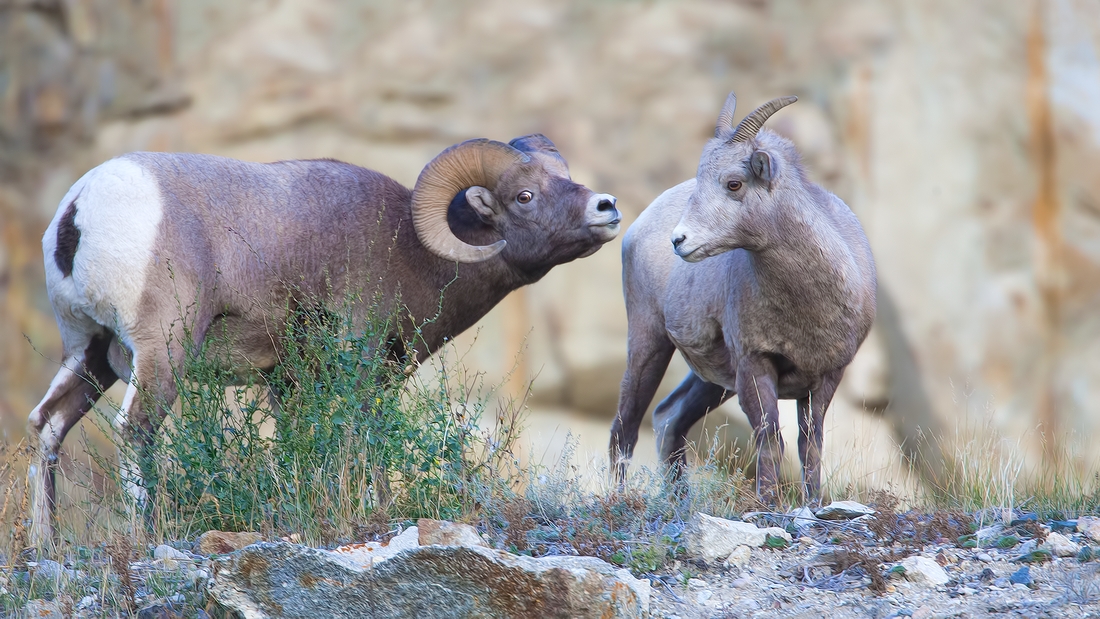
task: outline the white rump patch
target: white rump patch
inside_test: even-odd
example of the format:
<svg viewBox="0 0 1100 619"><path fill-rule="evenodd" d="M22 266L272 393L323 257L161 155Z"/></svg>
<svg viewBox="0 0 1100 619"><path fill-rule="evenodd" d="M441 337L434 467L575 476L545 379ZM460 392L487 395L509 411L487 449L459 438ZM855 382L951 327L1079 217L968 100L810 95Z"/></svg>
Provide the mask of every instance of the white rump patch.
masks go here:
<svg viewBox="0 0 1100 619"><path fill-rule="evenodd" d="M48 285L59 320L75 328L85 315L120 334L127 331L135 324L148 270L153 257L153 247L163 215L163 201L154 175L127 158L117 158L106 162L90 171L75 184L63 200L43 240ZM61 216L74 199L76 203L75 225L81 233L70 278L64 278L55 265L53 254L56 244L56 229Z"/></svg>

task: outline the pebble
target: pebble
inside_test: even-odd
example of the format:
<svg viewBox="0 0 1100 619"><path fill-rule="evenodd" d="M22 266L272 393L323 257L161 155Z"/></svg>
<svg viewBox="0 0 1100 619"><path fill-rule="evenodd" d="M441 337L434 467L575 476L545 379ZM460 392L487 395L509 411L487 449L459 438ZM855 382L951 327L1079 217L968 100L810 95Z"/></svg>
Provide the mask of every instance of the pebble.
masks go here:
<svg viewBox="0 0 1100 619"><path fill-rule="evenodd" d="M1069 557L1076 556L1080 550L1080 546L1064 535L1054 532L1048 534L1043 546L1049 549L1056 557Z"/></svg>
<svg viewBox="0 0 1100 619"><path fill-rule="evenodd" d="M930 607L926 605L922 605L913 611L912 618L915 619L931 619L934 615L933 611Z"/></svg>
<svg viewBox="0 0 1100 619"><path fill-rule="evenodd" d="M89 595L84 597L76 604L75 608L78 610L82 610L90 608L96 603L96 599L93 596Z"/></svg>
<svg viewBox="0 0 1100 619"><path fill-rule="evenodd" d="M1007 577L999 577L992 581L992 586L1002 589L1008 588L1012 584Z"/></svg>
<svg viewBox="0 0 1100 619"><path fill-rule="evenodd" d="M1100 542L1100 518L1082 516L1077 521L1076 527L1078 532L1083 533L1086 537L1095 542Z"/></svg>
<svg viewBox="0 0 1100 619"><path fill-rule="evenodd" d="M703 604L711 598L714 593L710 590L701 590L696 596L696 602L699 604Z"/></svg>
<svg viewBox="0 0 1100 619"><path fill-rule="evenodd" d="M986 563L992 562L993 558L990 554L983 552L978 555L977 557L979 561Z"/></svg>
<svg viewBox="0 0 1100 619"><path fill-rule="evenodd" d="M695 578L689 578L687 582L688 589L701 589L707 586L707 582L701 579Z"/></svg>
<svg viewBox="0 0 1100 619"><path fill-rule="evenodd" d="M979 592L972 588L965 586L958 588L958 593L961 595L973 595Z"/></svg>
<svg viewBox="0 0 1100 619"><path fill-rule="evenodd" d="M1029 566L1024 566L1015 572L1010 576L1009 581L1014 585L1018 584L1026 587L1032 583Z"/></svg>
<svg viewBox="0 0 1100 619"><path fill-rule="evenodd" d="M748 563L751 558L751 550L748 546L742 545L734 549L726 560L726 565L731 566L742 567L748 564Z"/></svg>

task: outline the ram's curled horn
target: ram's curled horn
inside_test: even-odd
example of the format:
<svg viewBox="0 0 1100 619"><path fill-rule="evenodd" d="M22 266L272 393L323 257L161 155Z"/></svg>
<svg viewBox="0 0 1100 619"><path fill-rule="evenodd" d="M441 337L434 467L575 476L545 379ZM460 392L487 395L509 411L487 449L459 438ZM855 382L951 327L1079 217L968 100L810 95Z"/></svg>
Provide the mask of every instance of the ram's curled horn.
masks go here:
<svg viewBox="0 0 1100 619"><path fill-rule="evenodd" d="M733 129L733 120L737 102L735 94L730 92L719 116L715 130L715 137L717 138Z"/></svg>
<svg viewBox="0 0 1100 619"><path fill-rule="evenodd" d="M447 219L448 207L456 194L475 185L494 190L501 175L513 165L530 160L528 155L504 143L481 138L466 141L446 149L425 166L414 187L411 208L414 227L420 241L433 253L445 259L466 263L482 262L494 256L504 248L506 241L502 240L486 246L470 245L458 239L450 229Z"/></svg>
<svg viewBox="0 0 1100 619"><path fill-rule="evenodd" d="M740 122L731 141L736 142L745 142L753 139L769 117L782 108L793 103L798 100L796 96L787 96L774 99L758 107Z"/></svg>

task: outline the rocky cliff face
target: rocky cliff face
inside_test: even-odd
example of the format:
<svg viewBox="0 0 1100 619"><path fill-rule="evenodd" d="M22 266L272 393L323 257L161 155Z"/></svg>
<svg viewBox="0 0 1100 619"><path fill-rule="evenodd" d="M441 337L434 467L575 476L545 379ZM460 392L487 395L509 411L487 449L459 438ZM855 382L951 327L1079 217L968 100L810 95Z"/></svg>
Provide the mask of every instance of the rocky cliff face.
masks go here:
<svg viewBox="0 0 1100 619"><path fill-rule="evenodd" d="M504 139L539 130L556 140L579 182L616 195L631 220L662 190L691 176L726 93L736 89L744 109L783 93L801 97L769 123L799 144L813 177L849 202L868 230L880 269L882 315L830 412L826 464L857 476L889 468L901 452L937 453L919 434L955 431L957 425L1016 438L1035 462L1100 429L1100 177L1090 173L1100 162L1100 33L1087 3L1073 0L905 4L868 1L586 2L475 0L464 2L281 1L277 2L8 0L0 5L0 224L4 241L0 251L0 415L17 428L50 380L60 348L43 288L38 240L67 186L98 161L133 149L198 151L256 160L331 156L378 169L411 186L423 164L446 146L475 135ZM533 428L560 441L568 428L581 429L584 450L602 453L625 358L625 316L619 285L618 245L556 270L538 284L515 293L458 343L468 363L501 379L519 361L510 390L536 375ZM748 426L732 402L712 416L710 426L743 440ZM678 383L685 366L675 362L665 385Z"/></svg>

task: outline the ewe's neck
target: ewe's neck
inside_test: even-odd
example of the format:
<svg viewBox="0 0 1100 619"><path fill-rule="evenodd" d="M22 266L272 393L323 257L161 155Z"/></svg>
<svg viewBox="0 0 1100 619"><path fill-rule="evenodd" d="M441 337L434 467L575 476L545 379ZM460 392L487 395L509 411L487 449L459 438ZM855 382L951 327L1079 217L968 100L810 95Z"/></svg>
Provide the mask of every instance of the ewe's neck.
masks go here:
<svg viewBox="0 0 1100 619"><path fill-rule="evenodd" d="M767 247L750 253L757 285L762 295L775 303L794 306L809 305L816 302L843 301L849 279L847 275L851 262L851 255L831 225L821 213L808 209L800 212L793 208L783 208L778 215L774 232Z"/></svg>

